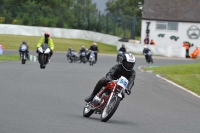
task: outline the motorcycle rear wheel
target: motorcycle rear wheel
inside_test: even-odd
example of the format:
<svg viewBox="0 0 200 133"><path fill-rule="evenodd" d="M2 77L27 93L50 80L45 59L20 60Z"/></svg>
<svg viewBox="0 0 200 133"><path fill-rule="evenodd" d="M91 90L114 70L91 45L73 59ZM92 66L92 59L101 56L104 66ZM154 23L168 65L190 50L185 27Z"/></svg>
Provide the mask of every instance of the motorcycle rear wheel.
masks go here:
<svg viewBox="0 0 200 133"><path fill-rule="evenodd" d="M105 107L101 115L101 121L104 122L108 121L113 115L117 109L120 103L121 99L121 98L117 96L113 96L111 100L109 105L107 106L109 107Z"/></svg>

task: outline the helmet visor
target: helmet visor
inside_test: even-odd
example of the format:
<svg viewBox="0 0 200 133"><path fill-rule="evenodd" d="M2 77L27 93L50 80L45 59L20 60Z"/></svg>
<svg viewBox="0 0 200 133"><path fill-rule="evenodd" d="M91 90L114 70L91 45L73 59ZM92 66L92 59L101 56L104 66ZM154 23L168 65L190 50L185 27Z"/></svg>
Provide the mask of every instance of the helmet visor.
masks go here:
<svg viewBox="0 0 200 133"><path fill-rule="evenodd" d="M129 70L132 70L134 66L134 63L132 62L125 62L123 63L125 68Z"/></svg>
<svg viewBox="0 0 200 133"><path fill-rule="evenodd" d="M48 38L49 36L49 34L45 34L45 38Z"/></svg>

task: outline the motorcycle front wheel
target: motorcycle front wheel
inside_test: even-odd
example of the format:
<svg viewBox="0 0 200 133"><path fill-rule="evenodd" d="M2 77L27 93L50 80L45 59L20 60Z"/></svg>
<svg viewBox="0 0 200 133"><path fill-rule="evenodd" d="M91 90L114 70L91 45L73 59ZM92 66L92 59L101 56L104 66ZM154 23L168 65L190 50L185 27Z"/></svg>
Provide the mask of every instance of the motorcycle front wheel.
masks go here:
<svg viewBox="0 0 200 133"><path fill-rule="evenodd" d="M82 57L83 59L82 58L83 61L81 62L85 63L87 62L87 61L86 57Z"/></svg>
<svg viewBox="0 0 200 133"><path fill-rule="evenodd" d="M153 63L153 60L151 56L151 63Z"/></svg>
<svg viewBox="0 0 200 133"><path fill-rule="evenodd" d="M72 58L70 58L68 59L69 63L72 63L73 62Z"/></svg>
<svg viewBox="0 0 200 133"><path fill-rule="evenodd" d="M25 55L24 51L21 55L21 58L22 64L25 64Z"/></svg>
<svg viewBox="0 0 200 133"><path fill-rule="evenodd" d="M40 67L41 69L45 69L45 59L44 55L40 55Z"/></svg>
<svg viewBox="0 0 200 133"><path fill-rule="evenodd" d="M120 103L121 99L121 98L117 96L113 96L108 106L104 108L104 109L101 115L101 121L104 122L108 121L113 115L117 109Z"/></svg>
<svg viewBox="0 0 200 133"><path fill-rule="evenodd" d="M85 117L89 117L95 112L93 110L89 109L89 105L86 105L83 110L83 116Z"/></svg>

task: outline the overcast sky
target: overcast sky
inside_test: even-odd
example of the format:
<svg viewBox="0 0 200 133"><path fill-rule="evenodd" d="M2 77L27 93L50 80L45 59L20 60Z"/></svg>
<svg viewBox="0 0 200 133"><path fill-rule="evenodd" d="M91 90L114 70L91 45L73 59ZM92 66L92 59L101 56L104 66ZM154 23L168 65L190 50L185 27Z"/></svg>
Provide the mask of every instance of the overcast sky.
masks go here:
<svg viewBox="0 0 200 133"><path fill-rule="evenodd" d="M91 0L96 3L97 3L97 9L98 9L103 12L106 7L106 5L105 5L108 0Z"/></svg>

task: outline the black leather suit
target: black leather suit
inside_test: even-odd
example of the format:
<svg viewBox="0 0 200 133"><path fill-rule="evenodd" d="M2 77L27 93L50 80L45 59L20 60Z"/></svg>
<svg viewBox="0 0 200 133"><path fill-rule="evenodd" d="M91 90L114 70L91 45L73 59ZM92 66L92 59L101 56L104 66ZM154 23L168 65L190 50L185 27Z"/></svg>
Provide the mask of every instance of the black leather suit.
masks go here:
<svg viewBox="0 0 200 133"><path fill-rule="evenodd" d="M126 52L126 48L122 47L117 51L121 51L125 53Z"/></svg>
<svg viewBox="0 0 200 133"><path fill-rule="evenodd" d="M24 45L28 46L27 47L26 54L27 60L29 57L29 46L26 44L21 44L19 48L19 53L21 57L21 51L22 53L21 48L21 46Z"/></svg>
<svg viewBox="0 0 200 133"><path fill-rule="evenodd" d="M98 51L94 53L95 55L95 61L97 61L97 53L99 50L97 46L95 45L91 45L93 46L90 46L89 50L94 51ZM90 54L89 52L87 59L88 57L88 61L89 59Z"/></svg>
<svg viewBox="0 0 200 133"><path fill-rule="evenodd" d="M145 48L143 50L143 54L145 54L145 58L147 62L148 57L147 53L152 50L149 50L151 49Z"/></svg>
<svg viewBox="0 0 200 133"><path fill-rule="evenodd" d="M122 76L126 77L128 79L129 83L127 87L130 91L131 89L134 84L136 74L134 70L128 71L124 70L123 66L120 64L116 64L118 65L113 66L110 70L106 75L106 76L99 80L94 89L92 95L95 96L101 89L103 87L109 82L112 80L117 79L118 79Z"/></svg>
<svg viewBox="0 0 200 133"><path fill-rule="evenodd" d="M86 53L88 51L84 48L81 48L80 52L79 50L80 54L80 60L82 60L82 56L81 53L84 52Z"/></svg>

